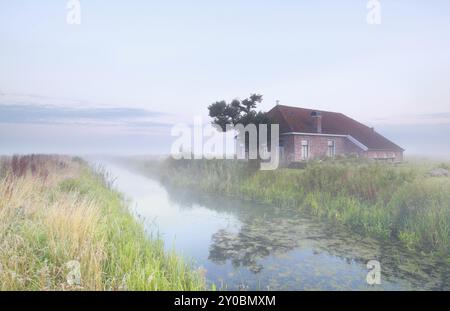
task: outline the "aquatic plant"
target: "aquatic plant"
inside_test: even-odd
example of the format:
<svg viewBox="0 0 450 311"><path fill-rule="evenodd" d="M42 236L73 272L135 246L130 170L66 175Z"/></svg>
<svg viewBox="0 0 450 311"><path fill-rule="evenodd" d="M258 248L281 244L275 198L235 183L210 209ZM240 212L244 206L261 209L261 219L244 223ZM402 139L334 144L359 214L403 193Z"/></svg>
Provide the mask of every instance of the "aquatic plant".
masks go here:
<svg viewBox="0 0 450 311"><path fill-rule="evenodd" d="M260 171L246 167L245 161L215 160L167 160L160 166L159 175L162 181L180 186L273 205L279 208L288 207L297 209L327 220L345 225L356 232L384 239L395 239L401 241L408 248L429 253L444 258L450 258L450 178L435 178L427 176L427 172L434 164L407 163L395 165L348 159L337 160L311 162L303 169L281 169L273 171Z"/></svg>

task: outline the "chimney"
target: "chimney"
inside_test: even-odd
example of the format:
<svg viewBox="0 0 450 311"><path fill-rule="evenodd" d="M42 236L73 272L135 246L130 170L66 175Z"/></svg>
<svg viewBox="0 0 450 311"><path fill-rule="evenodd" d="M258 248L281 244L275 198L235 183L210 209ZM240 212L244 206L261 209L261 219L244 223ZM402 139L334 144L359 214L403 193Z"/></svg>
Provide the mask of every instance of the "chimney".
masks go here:
<svg viewBox="0 0 450 311"><path fill-rule="evenodd" d="M312 117L314 121L313 123L317 133L322 133L322 116L320 112L318 111L312 111L311 113L311 117Z"/></svg>

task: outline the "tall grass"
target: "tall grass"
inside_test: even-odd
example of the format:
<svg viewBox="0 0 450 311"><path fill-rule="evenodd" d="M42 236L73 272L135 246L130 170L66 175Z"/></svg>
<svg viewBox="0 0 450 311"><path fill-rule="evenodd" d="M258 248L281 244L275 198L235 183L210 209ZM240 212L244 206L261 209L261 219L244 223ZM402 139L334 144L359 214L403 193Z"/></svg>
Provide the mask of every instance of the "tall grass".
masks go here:
<svg viewBox="0 0 450 311"><path fill-rule="evenodd" d="M95 173L81 160L64 157L29 156L29 157L2 158L0 169L0 290L123 290L195 290L204 288L204 277L199 273L193 270L174 253L166 253L160 239L148 239L143 228L128 211L120 195L109 188L103 175ZM74 261L80 264L81 283L69 284L66 279L73 268L69 263Z"/></svg>
<svg viewBox="0 0 450 311"><path fill-rule="evenodd" d="M397 239L410 249L430 253L450 260L450 178L429 178L426 173L430 166L425 167L415 164L392 165L353 161L331 161L309 163L306 168L301 170L281 169L274 171L260 171L245 168L245 162L237 163L233 161L205 160L183 161L167 160L160 171L161 180L181 186L187 186L203 191L213 192L274 205L280 208L288 207L297 209L301 212L307 212L323 219L345 225L356 232L384 239Z"/></svg>

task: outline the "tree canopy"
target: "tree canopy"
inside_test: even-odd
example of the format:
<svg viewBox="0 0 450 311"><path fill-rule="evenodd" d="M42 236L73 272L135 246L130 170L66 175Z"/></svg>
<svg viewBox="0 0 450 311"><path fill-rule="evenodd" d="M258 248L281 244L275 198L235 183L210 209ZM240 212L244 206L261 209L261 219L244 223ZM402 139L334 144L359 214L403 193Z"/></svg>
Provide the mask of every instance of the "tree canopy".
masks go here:
<svg viewBox="0 0 450 311"><path fill-rule="evenodd" d="M224 131L227 131L227 125L231 124L234 126L241 124L245 127L250 124L254 124L256 126L257 136L257 148L256 152L258 160L260 156L259 146L260 142L260 133L259 124L267 124L267 147L268 149L271 139L271 120L265 112L259 111L256 110L257 104L262 102L262 95L256 94L251 94L250 97L243 100L235 99L228 103L224 100L215 102L208 107L209 115L213 119L212 123L220 128ZM239 135L235 138L241 140L244 144L247 158L248 154L249 148L249 134L247 131L244 136Z"/></svg>
<svg viewBox="0 0 450 311"><path fill-rule="evenodd" d="M228 103L224 100L215 102L208 107L209 116L214 119L212 123L220 127L224 131L226 131L226 125L231 124L235 125L240 124L246 126L249 124L254 124L257 126L260 124L268 124L272 123L266 113L260 111L256 111L257 104L262 102L262 95L256 94L251 94L248 98L241 100L235 99Z"/></svg>

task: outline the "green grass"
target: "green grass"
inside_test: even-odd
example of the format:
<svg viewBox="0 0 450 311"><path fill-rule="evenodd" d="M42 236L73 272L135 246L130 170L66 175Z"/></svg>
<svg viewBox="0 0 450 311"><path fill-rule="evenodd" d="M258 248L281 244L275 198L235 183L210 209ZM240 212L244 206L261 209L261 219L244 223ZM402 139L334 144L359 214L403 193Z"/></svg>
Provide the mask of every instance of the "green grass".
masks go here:
<svg viewBox="0 0 450 311"><path fill-rule="evenodd" d="M148 239L143 228L124 206L123 200L119 194L105 187L101 175L95 175L90 172L86 172L76 180L65 180L60 188L78 192L99 202L103 205L101 217L103 221L98 230L103 234L106 241L106 255L109 260L105 261L104 269L105 275L103 282L110 288L117 288L124 287L130 290L184 290L203 289L203 284L201 278L190 271L189 267L173 252L166 254L161 239Z"/></svg>
<svg viewBox="0 0 450 311"><path fill-rule="evenodd" d="M293 208L316 216L322 219L344 225L358 233L384 239L395 239L400 241L407 247L414 250L431 254L440 258L450 258L450 178L429 177L426 172L435 167L447 167L447 163L418 162L395 165L352 160L310 162L306 168L301 170L283 169L272 171L262 171L247 168L245 162L240 162L221 160L187 160L177 161L169 159L161 167L159 174L162 180L179 186L194 188L201 191L217 193L228 196L270 204L277 208Z"/></svg>
<svg viewBox="0 0 450 311"><path fill-rule="evenodd" d="M66 167L56 170L49 159L49 176L44 180L30 174L19 178L6 174L0 181L0 247L3 251L0 255L0 289L5 290L152 290L198 290L206 288L204 277L199 271L193 271L187 263L173 252L166 252L161 239L148 237L142 225L130 213L121 195L111 189L103 174L94 172L82 161L69 159L65 159ZM69 285L67 281L68 270L67 263L74 260L80 263L81 284Z"/></svg>

